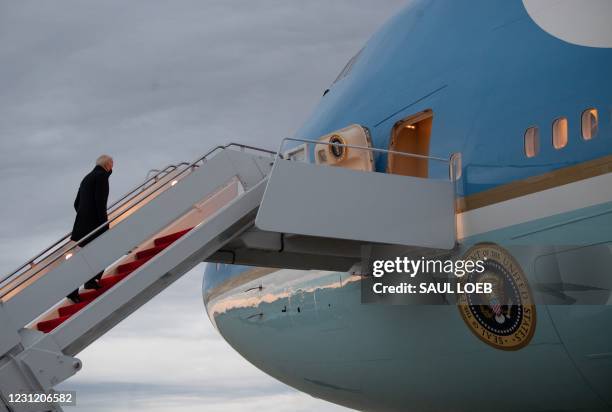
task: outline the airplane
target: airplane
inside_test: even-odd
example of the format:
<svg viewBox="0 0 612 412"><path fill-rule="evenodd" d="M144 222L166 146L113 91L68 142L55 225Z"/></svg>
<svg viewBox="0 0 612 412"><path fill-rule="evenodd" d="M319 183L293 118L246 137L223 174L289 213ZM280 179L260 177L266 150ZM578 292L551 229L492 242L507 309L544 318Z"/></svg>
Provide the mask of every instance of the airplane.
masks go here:
<svg viewBox="0 0 612 412"><path fill-rule="evenodd" d="M444 158L460 152L460 176L457 180L457 245L452 253L456 258L472 253L498 257L514 285L525 282L515 293L525 311L500 324L481 307L429 304L362 304L363 278L350 272L277 268L208 263L204 273L203 296L210 320L229 344L255 366L275 378L314 397L359 410L390 411L612 411L612 276L612 33L612 3L605 1L412 1L378 31L348 63L295 136L288 154L316 157L311 145L297 140L317 139L365 145L370 138L373 148ZM435 178L446 172L432 161L376 151L370 161L375 172ZM336 204L326 224L333 227L343 214L350 215L353 204ZM383 212L374 207L364 219L378 220ZM338 166L366 170L366 165L346 162ZM350 140L358 128L367 138ZM367 194L370 189L363 184L352 189ZM519 274L510 275L512 263L521 267ZM411 213L408 203L399 209ZM311 200L325 204L325 197Z"/></svg>
<svg viewBox="0 0 612 412"><path fill-rule="evenodd" d="M96 230L74 243L67 234L0 280L0 411L61 411L61 402L51 395L38 402L14 402L16 393L48 394L82 368L78 353L198 264L207 262L201 290L208 317L224 339L248 361L271 376L314 397L361 411L612 411L612 101L611 1L529 0L414 0L382 27L345 66L299 131L272 150L233 143L216 147L194 161L160 168L108 208L108 231L84 244ZM434 271L414 277L431 283L454 281L463 288L472 281L492 285L492 291L479 296L436 288L433 294L378 295L374 288L379 279L372 270L378 261L404 260L481 263L485 270L461 276ZM63 297L102 270L101 289L81 292L81 303L69 302ZM383 275L388 287L398 278Z"/></svg>

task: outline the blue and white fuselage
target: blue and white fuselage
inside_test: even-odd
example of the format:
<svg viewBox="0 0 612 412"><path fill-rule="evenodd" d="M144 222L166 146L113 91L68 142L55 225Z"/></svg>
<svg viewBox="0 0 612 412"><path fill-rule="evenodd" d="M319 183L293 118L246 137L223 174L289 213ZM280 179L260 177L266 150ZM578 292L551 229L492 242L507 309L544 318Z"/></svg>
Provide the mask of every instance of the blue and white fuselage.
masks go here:
<svg viewBox="0 0 612 412"><path fill-rule="evenodd" d="M296 137L311 140L356 123L368 130L374 147L388 150L395 125L408 117L421 112L433 112L428 155L445 158L461 153L461 174L458 184L456 256L462 256L471 246L487 242L504 246L520 264L533 290L552 284L551 276L565 285L581 285L586 277L598 277L598 295L586 304L572 294L573 304L538 305L534 336L519 350L503 351L474 336L455 305L361 305L361 278L347 273L261 268L208 263L202 291L209 316L223 337L245 358L270 375L313 396L356 409L390 411L612 411L612 151L612 39L610 3L606 1L500 0L476 0L468 3L448 0L414 0L371 38L321 100ZM389 168L387 156L375 155L375 171L384 172ZM429 177L445 173L430 164ZM377 219L377 211L372 209L370 219Z"/></svg>

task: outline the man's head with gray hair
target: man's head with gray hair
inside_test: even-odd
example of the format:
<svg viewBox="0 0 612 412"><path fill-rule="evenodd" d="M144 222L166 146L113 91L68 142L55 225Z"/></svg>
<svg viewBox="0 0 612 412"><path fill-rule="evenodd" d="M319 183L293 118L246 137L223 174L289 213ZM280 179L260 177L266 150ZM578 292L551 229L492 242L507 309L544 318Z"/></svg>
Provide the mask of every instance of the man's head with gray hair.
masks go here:
<svg viewBox="0 0 612 412"><path fill-rule="evenodd" d="M99 156L96 161L96 165L103 167L107 172L112 170L113 166L113 158L108 155L104 154L100 156Z"/></svg>

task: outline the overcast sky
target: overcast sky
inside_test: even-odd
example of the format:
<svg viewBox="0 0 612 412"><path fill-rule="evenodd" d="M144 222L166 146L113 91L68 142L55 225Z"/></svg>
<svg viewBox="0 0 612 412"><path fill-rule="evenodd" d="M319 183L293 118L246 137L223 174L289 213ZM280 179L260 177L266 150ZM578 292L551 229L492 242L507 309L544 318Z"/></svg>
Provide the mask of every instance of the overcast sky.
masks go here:
<svg viewBox="0 0 612 412"><path fill-rule="evenodd" d="M193 160L213 145L236 141L277 149L280 139L295 132L344 65L379 25L402 7L406 0L248 0L190 1L60 0L54 1L0 0L0 181L3 195L0 204L0 271L4 274L71 229L73 216L72 203L79 182L101 152L115 157L115 170L111 179L111 201L144 178L148 170L183 160ZM78 390L79 411L239 411L261 409L269 411L332 410L342 409L298 392L264 374L234 352L212 327L204 313L200 292L202 264L80 354L84 369L62 387Z"/></svg>

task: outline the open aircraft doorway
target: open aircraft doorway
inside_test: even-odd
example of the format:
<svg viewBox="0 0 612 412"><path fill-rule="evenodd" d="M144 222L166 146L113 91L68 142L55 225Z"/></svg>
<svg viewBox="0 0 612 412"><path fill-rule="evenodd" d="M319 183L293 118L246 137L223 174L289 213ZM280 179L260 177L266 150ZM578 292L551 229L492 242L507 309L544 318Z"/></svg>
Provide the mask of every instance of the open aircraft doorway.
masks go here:
<svg viewBox="0 0 612 412"><path fill-rule="evenodd" d="M397 122L393 128L389 146L390 151L413 153L423 157L404 156L390 153L388 159L388 173L393 174L426 178L428 177L428 161L433 115L431 110L425 111L408 117Z"/></svg>

